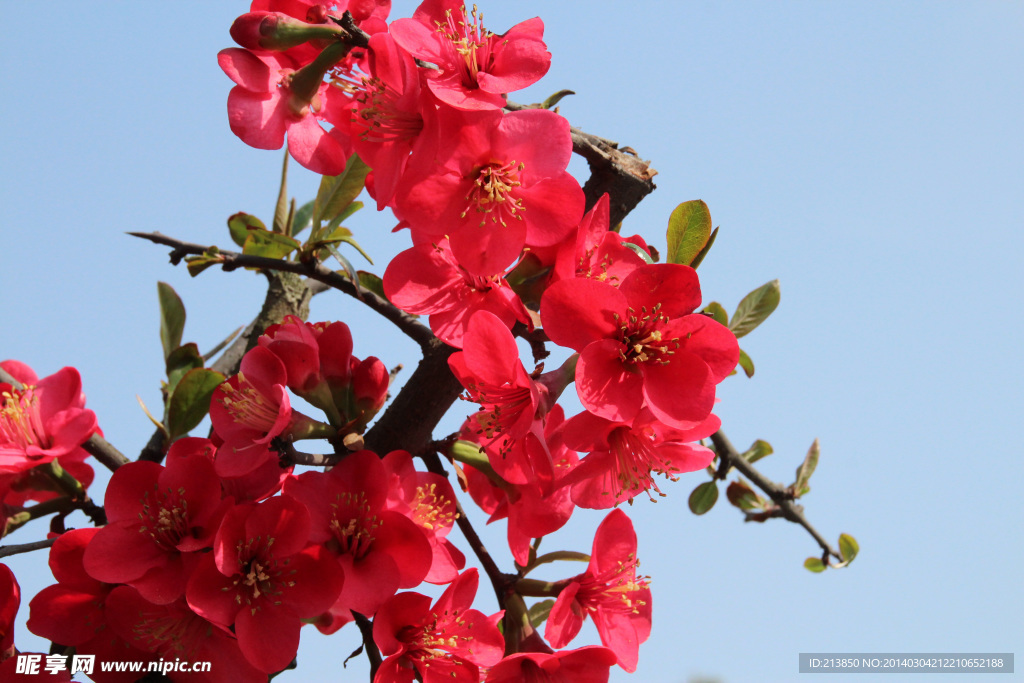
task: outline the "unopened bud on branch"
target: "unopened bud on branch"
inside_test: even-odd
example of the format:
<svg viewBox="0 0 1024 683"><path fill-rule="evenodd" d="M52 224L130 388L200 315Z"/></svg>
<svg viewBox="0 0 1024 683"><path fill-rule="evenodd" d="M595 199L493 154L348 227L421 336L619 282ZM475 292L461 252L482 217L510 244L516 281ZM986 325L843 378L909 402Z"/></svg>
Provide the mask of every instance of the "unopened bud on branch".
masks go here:
<svg viewBox="0 0 1024 683"><path fill-rule="evenodd" d="M330 39L346 34L344 30L334 23L316 24L307 23L280 12L261 12L249 12L238 17L231 26L230 33L233 39L244 48L252 50L284 50L313 40Z"/></svg>

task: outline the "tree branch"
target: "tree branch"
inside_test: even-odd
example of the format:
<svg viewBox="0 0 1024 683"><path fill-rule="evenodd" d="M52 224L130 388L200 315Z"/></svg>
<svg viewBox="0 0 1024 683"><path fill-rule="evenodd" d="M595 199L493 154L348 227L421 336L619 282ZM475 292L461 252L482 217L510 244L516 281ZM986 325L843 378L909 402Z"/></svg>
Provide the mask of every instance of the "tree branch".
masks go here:
<svg viewBox="0 0 1024 683"><path fill-rule="evenodd" d="M425 349L436 339L430 329L415 318L372 292L359 288L344 276L318 263L304 263L243 254L229 251L217 250L216 256L225 272L246 267L294 273L314 279L356 298L391 322L403 332ZM157 232L149 233L131 232L127 234L173 248L170 261L176 265L187 255L202 255L207 253L211 247L180 241Z"/></svg>
<svg viewBox="0 0 1024 683"><path fill-rule="evenodd" d="M55 538L17 545L10 545L0 546L0 558L11 556L51 547L57 539Z"/></svg>
<svg viewBox="0 0 1024 683"><path fill-rule="evenodd" d="M719 471L727 473L730 467L734 467L755 485L768 495L777 506L782 517L803 527L814 539L824 552L842 560L842 555L832 548L828 542L807 520L802 511L802 507L794 503L785 488L771 481L744 459L721 430L710 436L720 460Z"/></svg>
<svg viewBox="0 0 1024 683"><path fill-rule="evenodd" d="M382 662L381 654L373 638L373 624L371 620L364 615L353 610L351 612L361 633L365 651L371 667L370 676L371 682L375 677L378 669Z"/></svg>

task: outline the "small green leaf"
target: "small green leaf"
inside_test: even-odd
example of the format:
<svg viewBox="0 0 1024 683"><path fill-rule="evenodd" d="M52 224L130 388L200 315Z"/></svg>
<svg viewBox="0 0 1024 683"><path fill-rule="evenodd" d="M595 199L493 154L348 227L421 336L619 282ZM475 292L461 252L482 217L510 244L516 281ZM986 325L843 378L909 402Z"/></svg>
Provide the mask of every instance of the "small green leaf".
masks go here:
<svg viewBox="0 0 1024 683"><path fill-rule="evenodd" d="M187 433L198 425L209 411L211 398L216 387L224 381L224 376L216 371L203 368L189 370L181 379L170 398L167 413L167 431L171 441Z"/></svg>
<svg viewBox="0 0 1024 683"><path fill-rule="evenodd" d="M710 213L706 204L701 200L692 200L678 205L673 211L668 222L667 241L668 248L667 263L690 265L709 241L712 229Z"/></svg>
<svg viewBox="0 0 1024 683"><path fill-rule="evenodd" d="M710 302L703 310L704 313L709 313L715 321L726 327L728 324L728 313L720 303L716 302Z"/></svg>
<svg viewBox="0 0 1024 683"><path fill-rule="evenodd" d="M160 310L160 336L165 359L180 345L186 317L185 308L180 298L169 284L162 282L158 282L158 295Z"/></svg>
<svg viewBox="0 0 1024 683"><path fill-rule="evenodd" d="M166 360L166 369L168 380L166 390L168 395L172 394L175 388L185 374L191 370L203 367L204 363L196 344L191 343L180 346L174 350Z"/></svg>
<svg viewBox="0 0 1024 683"><path fill-rule="evenodd" d="M719 493L716 482L710 481L701 484L695 488L689 497L688 504L691 511L696 515L703 515L713 507L718 498Z"/></svg>
<svg viewBox="0 0 1024 683"><path fill-rule="evenodd" d="M363 189L366 176L370 169L356 154L352 154L348 159L345 170L337 176L323 176L318 194L315 203L313 218L313 225L318 226L325 222L331 222L350 206Z"/></svg>
<svg viewBox="0 0 1024 683"><path fill-rule="evenodd" d="M749 333L763 322L776 308L780 301L780 285L778 280L773 280L745 296L738 306L729 325L730 329L738 339Z"/></svg>
<svg viewBox="0 0 1024 683"><path fill-rule="evenodd" d="M282 167L281 181L273 221L273 232L282 235L287 234L287 220L289 213L289 203L287 195L287 176L289 157L289 153L287 148L284 153L284 157Z"/></svg>
<svg viewBox="0 0 1024 683"><path fill-rule="evenodd" d="M622 245L634 252L648 265L653 264L655 261L648 252L638 245L623 241Z"/></svg>
<svg viewBox="0 0 1024 683"><path fill-rule="evenodd" d="M695 270L701 264L715 242L719 229L717 226L712 232L707 242L698 254L694 258L690 264Z"/></svg>
<svg viewBox="0 0 1024 683"><path fill-rule="evenodd" d="M744 371L747 377L750 378L754 375L755 369L752 359L749 356L744 350L740 349L739 352L739 359L738 364Z"/></svg>
<svg viewBox="0 0 1024 683"><path fill-rule="evenodd" d="M195 277L208 268L215 265L223 263L223 258L214 254L213 249L204 255L189 256L185 258L187 269L191 277Z"/></svg>
<svg viewBox="0 0 1024 683"><path fill-rule="evenodd" d="M315 200L310 200L298 208L294 216L291 233L292 237L300 234L312 225L313 214L315 207Z"/></svg>
<svg viewBox="0 0 1024 683"><path fill-rule="evenodd" d="M269 232L251 232L247 238L243 250L243 254L276 259L282 259L295 250L301 247L300 243L293 238L282 234Z"/></svg>
<svg viewBox="0 0 1024 683"><path fill-rule="evenodd" d="M555 602L555 599L546 599L531 606L528 610L527 614L531 624L534 628L538 628L546 621Z"/></svg>
<svg viewBox="0 0 1024 683"><path fill-rule="evenodd" d="M252 230L266 231L266 227L262 221L256 217L243 212L239 212L228 218L228 225L231 238L239 247L243 247L247 238Z"/></svg>
<svg viewBox="0 0 1024 683"><path fill-rule="evenodd" d="M386 301L387 299L384 293L382 279L374 273L363 271L357 271L360 286L369 291L372 292L382 299Z"/></svg>
<svg viewBox="0 0 1024 683"><path fill-rule="evenodd" d="M762 507L760 498L746 482L742 480L738 480L730 483L727 488L726 495L729 502L736 507L742 510L747 510L756 509Z"/></svg>
<svg viewBox="0 0 1024 683"><path fill-rule="evenodd" d="M765 457L773 453L773 449L769 443L763 440L756 440L748 450L742 453L742 457L748 462L752 464Z"/></svg>
<svg viewBox="0 0 1024 683"><path fill-rule="evenodd" d="M541 108L550 110L557 105L560 100L567 96L576 94L573 90L563 89L551 95L541 103Z"/></svg>
<svg viewBox="0 0 1024 683"><path fill-rule="evenodd" d="M820 558L814 557L808 557L805 561L803 565L809 571L816 573L824 572L826 567Z"/></svg>
<svg viewBox="0 0 1024 683"><path fill-rule="evenodd" d="M840 552L843 558L844 562L849 563L856 557L859 551L859 545L853 537L845 533L840 535L838 543Z"/></svg>
<svg viewBox="0 0 1024 683"><path fill-rule="evenodd" d="M818 463L820 452L820 447L819 440L815 439L810 448L803 461L796 471L796 480L793 486L798 495L802 495L803 488L806 488L810 478L814 472Z"/></svg>

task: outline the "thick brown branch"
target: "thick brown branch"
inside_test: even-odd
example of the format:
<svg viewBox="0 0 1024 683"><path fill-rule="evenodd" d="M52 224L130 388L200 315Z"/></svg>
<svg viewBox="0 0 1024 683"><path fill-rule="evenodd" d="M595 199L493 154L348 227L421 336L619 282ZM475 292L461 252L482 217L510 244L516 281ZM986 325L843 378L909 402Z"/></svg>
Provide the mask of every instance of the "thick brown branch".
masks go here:
<svg viewBox="0 0 1024 683"><path fill-rule="evenodd" d="M306 263L282 260L219 250L215 253L225 271L246 267L294 273L314 279L356 298L391 322L409 337L425 348L437 341L430 329L413 317L372 292L357 288L348 278L318 263ZM172 247L171 262L177 265L185 255L201 255L207 253L212 247L185 242L157 233L143 233L131 232L127 234Z"/></svg>
<svg viewBox="0 0 1024 683"><path fill-rule="evenodd" d="M777 506L780 511L779 515L792 522L800 525L812 536L824 552L842 561L842 555L832 548L828 542L807 520L802 511L802 507L794 503L785 488L768 479L743 458L720 429L710 437L720 460L719 472L727 472L730 467L734 467L755 485L767 494Z"/></svg>

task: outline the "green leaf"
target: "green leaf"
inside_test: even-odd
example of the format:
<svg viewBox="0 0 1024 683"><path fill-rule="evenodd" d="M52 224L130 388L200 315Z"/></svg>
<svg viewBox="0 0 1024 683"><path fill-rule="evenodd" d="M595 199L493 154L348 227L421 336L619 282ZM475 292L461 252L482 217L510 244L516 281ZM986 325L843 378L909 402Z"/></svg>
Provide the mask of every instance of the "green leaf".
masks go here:
<svg viewBox="0 0 1024 683"><path fill-rule="evenodd" d="M239 212L229 217L228 224L231 239L240 247L244 246L247 237L252 230L266 231L266 227L262 221L256 217L243 212Z"/></svg>
<svg viewBox="0 0 1024 683"><path fill-rule="evenodd" d="M690 264L695 270L701 264L715 242L719 229L716 227L712 232L707 242L698 254L694 258Z"/></svg>
<svg viewBox="0 0 1024 683"><path fill-rule="evenodd" d="M755 441L749 449L742 454L742 457L748 462L752 464L765 457L773 453L773 449L768 442L759 439Z"/></svg>
<svg viewBox="0 0 1024 683"><path fill-rule="evenodd" d="M557 105L560 100L567 96L576 94L573 90L563 89L547 97L541 104L541 108L550 110Z"/></svg>
<svg viewBox="0 0 1024 683"><path fill-rule="evenodd" d="M623 241L622 245L634 252L648 265L653 264L655 261L648 252L638 245Z"/></svg>
<svg viewBox="0 0 1024 683"><path fill-rule="evenodd" d="M186 317L185 308L180 298L169 284L162 282L158 282L158 295L160 310L160 336L165 359L180 345Z"/></svg>
<svg viewBox="0 0 1024 683"><path fill-rule="evenodd" d="M742 510L747 510L756 509L762 507L762 501L756 492L744 481L740 480L729 483L727 488L726 495L729 502L736 507Z"/></svg>
<svg viewBox="0 0 1024 683"><path fill-rule="evenodd" d="M816 573L824 572L826 567L820 558L814 557L808 557L805 561L803 565L809 571Z"/></svg>
<svg viewBox="0 0 1024 683"><path fill-rule="evenodd" d="M243 250L244 254L275 259L282 259L295 250L301 247L300 243L292 237L274 232L251 232L247 238Z"/></svg>
<svg viewBox="0 0 1024 683"><path fill-rule="evenodd" d="M313 214L315 207L315 200L310 200L298 208L294 216L291 233L292 236L296 236L312 226Z"/></svg>
<svg viewBox="0 0 1024 683"><path fill-rule="evenodd" d="M183 376L172 394L168 403L167 420L167 431L171 441L187 433L198 425L209 411L212 395L216 387L224 381L224 376L216 371L203 368L197 368L189 371Z"/></svg>
<svg viewBox="0 0 1024 683"><path fill-rule="evenodd" d="M528 610L527 615L533 628L538 628L546 621L555 602L555 599L546 599L531 606Z"/></svg>
<svg viewBox="0 0 1024 683"><path fill-rule="evenodd" d="M667 241L668 248L667 263L690 265L709 241L712 229L710 213L706 204L701 200L692 200L681 204L674 209L668 222Z"/></svg>
<svg viewBox="0 0 1024 683"><path fill-rule="evenodd" d="M738 339L749 333L763 322L778 306L780 299L780 285L778 280L773 280L745 296L738 306L729 325L730 329Z"/></svg>
<svg viewBox="0 0 1024 683"><path fill-rule="evenodd" d="M695 488L689 497L688 504L691 511L696 515L703 515L713 507L718 498L719 493L716 482L710 481L701 484Z"/></svg>
<svg viewBox="0 0 1024 683"><path fill-rule="evenodd" d="M739 359L738 364L744 371L747 377L750 378L754 375L755 370L753 362L749 355L744 350L740 349L739 352Z"/></svg>
<svg viewBox="0 0 1024 683"><path fill-rule="evenodd" d="M705 306L702 312L711 314L712 318L724 326L728 326L728 313L720 303L716 302L712 302Z"/></svg>
<svg viewBox="0 0 1024 683"><path fill-rule="evenodd" d="M818 463L820 452L820 447L819 440L815 439L810 448L803 461L796 471L796 480L793 487L798 495L802 495L802 490L807 487L810 478L814 472Z"/></svg>
<svg viewBox="0 0 1024 683"><path fill-rule="evenodd" d="M361 270L357 272L360 286L369 291L372 292L385 301L388 300L384 293L382 279L375 274Z"/></svg>
<svg viewBox="0 0 1024 683"><path fill-rule="evenodd" d="M351 245L372 265L373 261L369 256L354 239L351 231L344 227L337 227L332 233L318 242L324 246L341 242L347 243Z"/></svg>
<svg viewBox="0 0 1024 683"><path fill-rule="evenodd" d="M190 370L203 367L204 363L196 344L190 343L180 346L174 350L166 360L166 369L168 380L166 390L171 395L182 378Z"/></svg>
<svg viewBox="0 0 1024 683"><path fill-rule="evenodd" d="M215 255L215 248L213 248L204 255L189 256L185 258L187 269L191 277L195 277L208 268L215 265L223 263L223 258L219 256Z"/></svg>
<svg viewBox="0 0 1024 683"><path fill-rule="evenodd" d="M314 226L318 226L325 222L331 222L350 206L363 189L366 176L370 169L356 154L352 154L349 158L344 171L336 176L323 176L315 204L313 219Z"/></svg>
<svg viewBox="0 0 1024 683"><path fill-rule="evenodd" d="M848 563L852 562L859 552L859 545L853 537L845 533L840 535L838 543L840 552L843 558L844 562Z"/></svg>
<svg viewBox="0 0 1024 683"><path fill-rule="evenodd" d="M289 157L289 152L285 148L279 193L276 204L273 222L273 232L282 235L287 234L287 220L289 213L289 204L287 194L287 176Z"/></svg>

